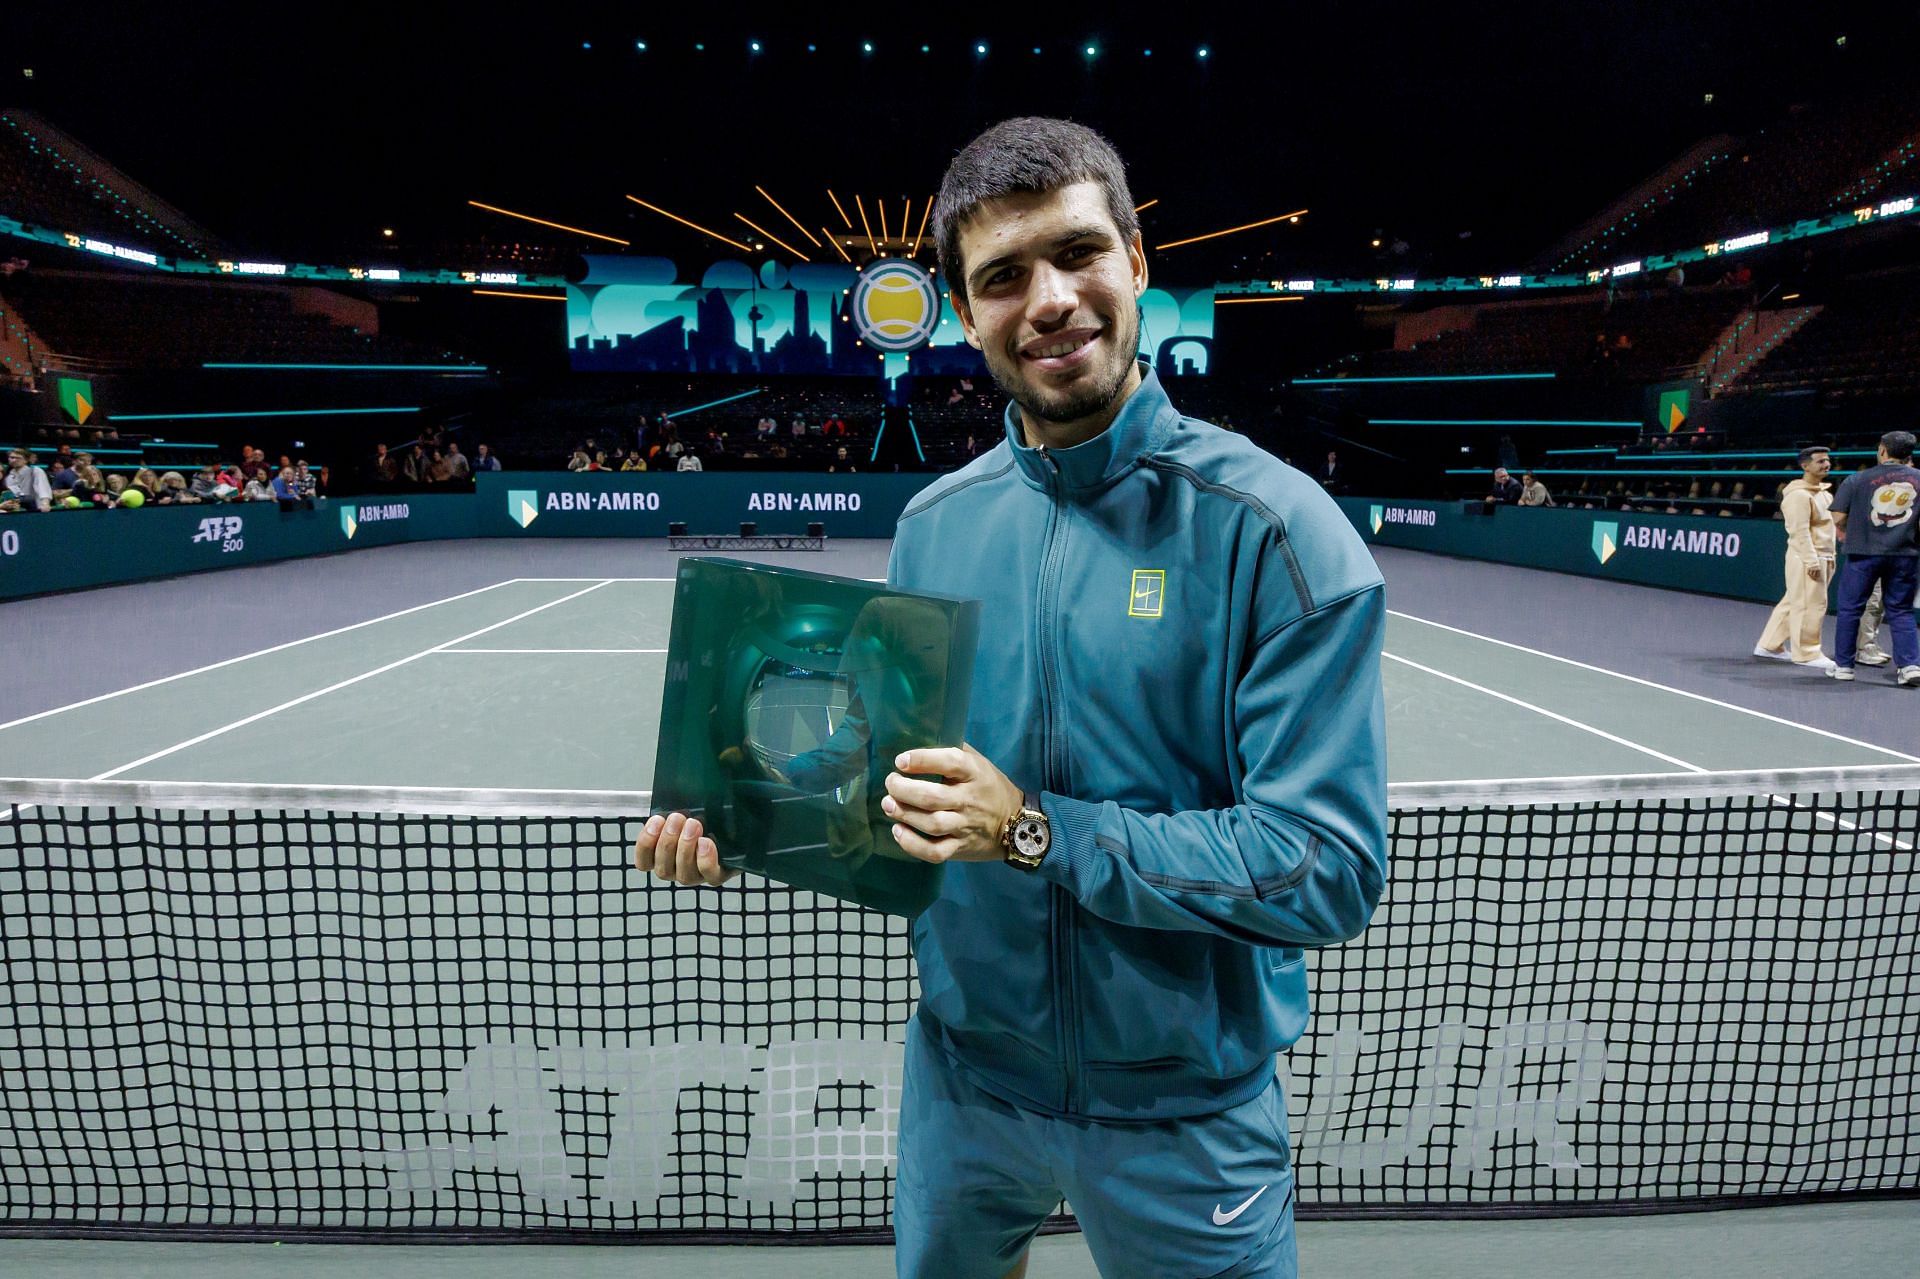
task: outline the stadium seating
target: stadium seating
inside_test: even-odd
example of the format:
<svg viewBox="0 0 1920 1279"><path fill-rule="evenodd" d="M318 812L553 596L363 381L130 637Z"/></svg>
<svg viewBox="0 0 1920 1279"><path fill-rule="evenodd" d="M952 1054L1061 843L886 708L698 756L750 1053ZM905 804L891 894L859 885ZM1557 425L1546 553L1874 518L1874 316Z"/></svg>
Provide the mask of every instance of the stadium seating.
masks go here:
<svg viewBox="0 0 1920 1279"><path fill-rule="evenodd" d="M1913 162L1920 142L1920 101L1908 92L1798 108L1774 125L1718 148L1686 181L1676 183L1652 206L1623 211L1620 219L1550 264L1559 270L1604 267L1639 256L1703 244L1867 201Z"/></svg>
<svg viewBox="0 0 1920 1279"><path fill-rule="evenodd" d="M360 331L301 306L295 290L267 285L216 282L119 272L83 272L35 269L16 273L0 283L0 293L58 356L127 367L152 368L192 367L206 361L239 360L369 363L445 360L448 354Z"/></svg>
<svg viewBox="0 0 1920 1279"><path fill-rule="evenodd" d="M0 110L0 210L17 220L54 230L129 240L148 251L171 255L209 256L215 248L214 236L31 111Z"/></svg>
<svg viewBox="0 0 1920 1279"><path fill-rule="evenodd" d="M1858 398L1920 392L1920 273L1909 272L1884 277L1852 281L1826 291L1822 311L1766 357L1737 384L1745 391L1770 392L1818 389L1826 398Z"/></svg>
<svg viewBox="0 0 1920 1279"><path fill-rule="evenodd" d="M1320 370L1332 376L1396 376L1486 374L1551 370L1565 375L1623 381L1660 379L1697 365L1715 337L1744 308L1745 294L1709 288L1668 290L1655 286L1646 292L1622 292L1611 298L1592 292L1546 300L1490 304L1473 310L1470 324L1405 349L1372 353Z"/></svg>

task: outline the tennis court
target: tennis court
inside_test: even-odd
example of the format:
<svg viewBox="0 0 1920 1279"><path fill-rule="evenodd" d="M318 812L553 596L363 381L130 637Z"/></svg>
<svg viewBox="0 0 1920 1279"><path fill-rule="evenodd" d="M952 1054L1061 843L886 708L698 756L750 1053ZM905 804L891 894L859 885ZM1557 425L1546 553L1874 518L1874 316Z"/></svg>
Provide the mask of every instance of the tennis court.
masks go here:
<svg viewBox="0 0 1920 1279"><path fill-rule="evenodd" d="M670 577L516 578L92 699L87 703L0 724L0 776L69 779L644 792L650 785L673 593ZM1397 612L1390 619L1385 662L1390 778L1397 783L1862 765L1913 761L1902 752Z"/></svg>
<svg viewBox="0 0 1920 1279"><path fill-rule="evenodd" d="M246 647L216 638L183 646L171 667L65 707L0 722L0 777L50 779L45 810L24 809L16 826L79 868L53 888L85 939L120 911L118 877L143 857L209 840L240 858L228 877L188 855L172 901L157 869L139 882L140 908L173 918L165 1019L128 1016L140 994L112 988L63 1027L68 1073L122 1064L100 1027L156 1024L174 1072L154 1076L200 1170L186 1199L160 1208L134 1157L157 1142L115 1083L49 1084L43 1148L105 1150L90 1167L34 1156L15 1169L37 1206L152 1224L156 1241L0 1239L0 1274L472 1273L564 1265L573 1274L891 1273L887 1248L588 1247L609 1225L694 1243L701 1228L870 1230L886 1220L874 1105L894 1067L871 1048L912 1002L904 936L850 913L797 906L765 887L706 894L656 886L624 865L624 842L649 788L673 593L670 556L652 549L462 545L435 560L443 590ZM1462 807L1397 815L1394 845L1423 853L1368 961L1329 951L1316 961L1316 1024L1295 1054L1296 1130L1320 1136L1320 1201L1363 1219L1301 1221L1303 1274L1669 1274L1712 1265L1754 1274L1807 1274L1844 1255L1849 1275L1897 1274L1920 1243L1912 1201L1794 1196L1911 1183L1909 1081L1916 1051L1900 968L1912 947L1914 795L1880 790L1843 806L1760 792L1721 806L1604 804L1566 820L1492 805L1626 775L1871 768L1917 762L1906 750L1399 610L1390 617L1384 671L1395 807L1426 811L1451 788ZM1724 968L1831 962L1857 977L1824 984L1855 1031L1864 1010L1893 1029L1846 1059L1837 1085L1810 1064L1787 1091L1753 1100L1742 1144L1706 1138L1754 1070L1831 1010L1694 983L1687 937ZM1475 1088L1429 1077L1458 1059L1497 1075L1501 1035L1539 1035L1572 1079L1593 1063L1594 1084L1672 1072L1674 1092L1566 1121L1580 1158L1532 1161L1557 1140L1524 1097L1484 1106ZM115 783L166 813L197 792L262 786L260 807L493 814L446 826L89 820ZM1487 1207L1463 1196L1484 1153L1498 1201L1542 1203L1696 1195L1703 1209L1760 1191L1781 1196L1766 1210L1507 1221L1379 1218L1394 1201ZM644 1070L679 1072L685 1098L654 1164L618 1146L627 1044L653 1043ZM288 1044L372 1071L357 1095L279 1092L202 1049L220 1036L263 1070L286 1071ZM383 1231L522 1228L530 1241L511 1250L329 1243L300 1223L325 1218ZM430 553L416 546L228 575L250 585L375 581ZM294 915L343 932L347 989L308 987L273 948ZM766 1120L828 1106L831 1072L868 1099L840 1098L853 1146L828 1159L816 1130L766 1132ZM1573 1013L1607 986L1616 1025L1639 1010L1661 1029L1645 1043L1599 1045ZM881 544L768 559L870 578L885 561ZM289 905L339 836L360 858L330 881L334 906ZM1038 1242L1034 1277L1094 1273L1077 1236ZM755 1079L820 1067L822 1084L801 1103L763 1083L768 1110L747 1109ZM515 821L510 793L534 791L585 815L564 824ZM1774 1177L1780 1151L1816 1145L1825 1181ZM1448 912L1456 877L1491 885L1466 928ZM830 1035L831 1062L779 1056L784 1038ZM1805 923L1795 893L1863 903ZM487 895L498 868L524 870L501 907ZM250 1243L185 1239L180 1226L242 1232ZM1514 1048L1509 1075L1539 1083L1543 1065ZM1403 1133L1451 1103L1426 1147ZM1784 932L1794 944L1754 953L1754 928ZM1583 966L1538 961L1577 938ZM1595 891L1623 873L1643 877L1634 895ZM1499 1112L1476 1154L1473 1114ZM269 882L281 862L296 868L291 891ZM821 1174L819 1205L791 1187ZM1567 857L1544 854L1578 826ZM1630 957L1605 938L1648 941ZM452 880L420 879L451 859Z"/></svg>

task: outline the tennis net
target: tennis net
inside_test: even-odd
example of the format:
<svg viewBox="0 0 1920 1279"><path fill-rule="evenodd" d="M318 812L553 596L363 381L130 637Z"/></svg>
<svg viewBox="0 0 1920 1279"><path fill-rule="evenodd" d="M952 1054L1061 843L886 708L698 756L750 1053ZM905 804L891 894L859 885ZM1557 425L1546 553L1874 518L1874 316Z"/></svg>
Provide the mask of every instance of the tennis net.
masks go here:
<svg viewBox="0 0 1920 1279"><path fill-rule="evenodd" d="M751 879L718 891L675 889L633 871L629 854L646 795L0 780L0 1233L430 1237L885 1238L889 1214L904 1031L917 991L905 922ZM1309 955L1315 1017L1307 1035L1283 1057L1302 1216L1642 1211L1920 1190L1920 873L1920 766L1394 787L1389 893L1361 939Z"/></svg>

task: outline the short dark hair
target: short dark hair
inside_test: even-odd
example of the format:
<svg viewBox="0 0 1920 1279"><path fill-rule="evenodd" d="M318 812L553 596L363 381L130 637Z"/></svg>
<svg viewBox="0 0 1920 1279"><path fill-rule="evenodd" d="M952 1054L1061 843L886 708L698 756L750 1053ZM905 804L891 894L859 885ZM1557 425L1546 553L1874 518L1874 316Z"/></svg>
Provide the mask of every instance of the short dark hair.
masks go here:
<svg viewBox="0 0 1920 1279"><path fill-rule="evenodd" d="M1821 453L1831 453L1830 447L1825 445L1810 445L1802 447L1798 452L1797 457L1798 462L1804 466L1813 455Z"/></svg>
<svg viewBox="0 0 1920 1279"><path fill-rule="evenodd" d="M1890 458L1901 461L1907 461L1911 459L1916 446L1916 436L1911 432L1903 430L1894 430L1886 433L1882 436L1879 443L1886 451Z"/></svg>
<svg viewBox="0 0 1920 1279"><path fill-rule="evenodd" d="M1129 241L1140 231L1123 165L1112 145L1094 129L1066 120L1041 117L1020 117L999 122L971 141L948 166L932 214L939 266L953 295L965 298L964 269L959 248L960 230L983 203L1015 193L1044 193L1084 180L1102 185L1111 217L1122 238Z"/></svg>

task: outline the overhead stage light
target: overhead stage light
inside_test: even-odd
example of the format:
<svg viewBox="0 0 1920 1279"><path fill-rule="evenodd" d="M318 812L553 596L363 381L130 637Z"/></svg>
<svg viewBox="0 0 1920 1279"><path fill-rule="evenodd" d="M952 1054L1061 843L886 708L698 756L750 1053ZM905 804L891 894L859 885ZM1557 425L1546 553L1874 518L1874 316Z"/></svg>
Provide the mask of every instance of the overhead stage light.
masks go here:
<svg viewBox="0 0 1920 1279"><path fill-rule="evenodd" d="M1197 52L1197 57L1202 60L1210 58L1210 49L1206 46L1201 46Z"/></svg>
<svg viewBox="0 0 1920 1279"><path fill-rule="evenodd" d="M750 42L750 51L755 54L762 52L762 45L757 39Z"/></svg>
<svg viewBox="0 0 1920 1279"><path fill-rule="evenodd" d="M975 55L984 56L988 53L988 46L983 42L975 44Z"/></svg>
<svg viewBox="0 0 1920 1279"><path fill-rule="evenodd" d="M648 46L646 41L642 40L640 41L636 41L636 51L644 52L647 51Z"/></svg>

